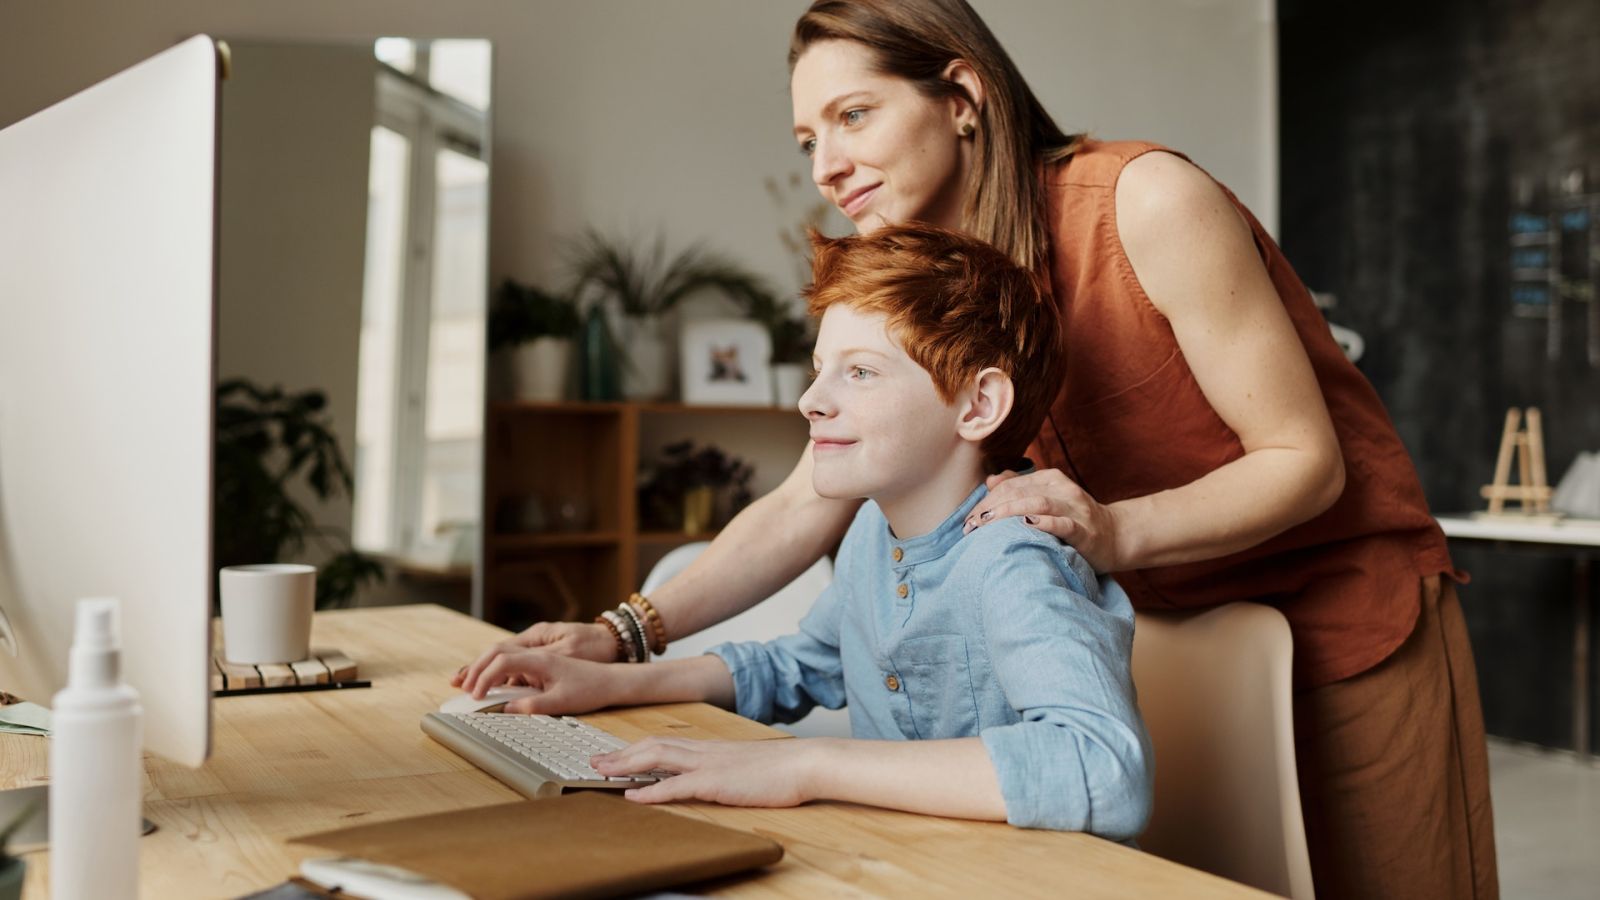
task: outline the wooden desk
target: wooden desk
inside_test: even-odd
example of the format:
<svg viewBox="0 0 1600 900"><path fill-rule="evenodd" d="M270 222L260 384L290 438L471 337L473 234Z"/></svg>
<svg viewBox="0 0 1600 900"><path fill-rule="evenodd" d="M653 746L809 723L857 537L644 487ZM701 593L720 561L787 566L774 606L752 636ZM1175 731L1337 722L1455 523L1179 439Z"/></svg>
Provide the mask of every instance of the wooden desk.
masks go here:
<svg viewBox="0 0 1600 900"><path fill-rule="evenodd" d="M1520 522L1503 519L1477 519L1467 515L1446 515L1436 517L1446 536L1452 539L1488 542L1500 546L1514 545L1537 552L1557 552L1573 557L1572 697L1571 718L1573 748L1579 762L1588 762L1591 757L1590 726L1591 689L1590 670L1591 663L1590 626L1592 617L1591 578L1594 558L1600 557L1600 520L1565 519L1552 523Z"/></svg>
<svg viewBox="0 0 1600 900"><path fill-rule="evenodd" d="M313 849L284 843L291 836L353 824L504 802L520 796L421 733L419 718L454 693L446 679L463 662L506 632L434 605L319 613L314 626L314 644L340 647L357 660L372 689L229 697L214 701L214 754L203 768L195 770L147 758L146 815L160 828L141 844L141 895L146 898L235 897L282 882ZM788 809L736 809L696 803L661 807L676 813L762 833L785 845L783 862L759 874L706 886L711 895L785 897L934 895L1231 898L1269 895L1087 835L1021 830L1001 824L958 821L831 803ZM789 739L781 732L703 704L678 704L595 714L584 718L627 739L658 733L720 739ZM0 788L46 781L47 741L4 734L0 739ZM45 854L30 855L25 897L46 897Z"/></svg>

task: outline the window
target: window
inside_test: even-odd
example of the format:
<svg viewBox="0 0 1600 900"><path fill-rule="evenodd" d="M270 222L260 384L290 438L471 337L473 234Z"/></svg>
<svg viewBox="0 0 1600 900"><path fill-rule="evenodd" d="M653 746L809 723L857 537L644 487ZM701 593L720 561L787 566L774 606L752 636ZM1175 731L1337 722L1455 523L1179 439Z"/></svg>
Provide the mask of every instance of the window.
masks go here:
<svg viewBox="0 0 1600 900"><path fill-rule="evenodd" d="M410 41L388 38L377 41L377 114L371 142L367 251L359 358L354 542L361 550L412 558L430 544L448 543L453 528L479 520L484 392L488 168L484 158L491 50L487 41Z"/></svg>

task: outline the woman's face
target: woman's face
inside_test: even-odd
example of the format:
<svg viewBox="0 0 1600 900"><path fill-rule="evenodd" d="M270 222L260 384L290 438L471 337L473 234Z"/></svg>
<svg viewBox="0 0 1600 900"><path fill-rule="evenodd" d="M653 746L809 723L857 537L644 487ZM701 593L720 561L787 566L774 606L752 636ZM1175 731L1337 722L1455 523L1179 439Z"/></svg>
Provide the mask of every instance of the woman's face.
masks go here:
<svg viewBox="0 0 1600 900"><path fill-rule="evenodd" d="M917 221L953 229L960 227L969 143L959 135L961 106L956 100L926 98L907 80L873 72L871 51L853 41L833 40L814 44L796 61L791 82L795 135L801 149L812 161L812 176L823 197L840 209L860 233L890 223Z"/></svg>

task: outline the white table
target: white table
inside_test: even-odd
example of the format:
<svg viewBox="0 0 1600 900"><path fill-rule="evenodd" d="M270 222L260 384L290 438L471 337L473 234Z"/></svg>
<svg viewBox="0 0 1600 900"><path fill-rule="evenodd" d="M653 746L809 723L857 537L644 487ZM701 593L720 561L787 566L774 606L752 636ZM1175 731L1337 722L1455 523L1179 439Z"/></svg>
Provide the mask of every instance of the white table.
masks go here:
<svg viewBox="0 0 1600 900"><path fill-rule="evenodd" d="M1580 759L1587 762L1591 754L1589 717L1591 699L1590 676L1591 571L1595 557L1600 556L1600 520L1561 520L1554 523L1521 522L1504 519L1476 519L1466 515L1445 515L1436 518L1449 538L1505 544L1538 545L1566 551L1574 560L1573 585L1573 627L1572 650L1573 685L1572 718L1573 746Z"/></svg>

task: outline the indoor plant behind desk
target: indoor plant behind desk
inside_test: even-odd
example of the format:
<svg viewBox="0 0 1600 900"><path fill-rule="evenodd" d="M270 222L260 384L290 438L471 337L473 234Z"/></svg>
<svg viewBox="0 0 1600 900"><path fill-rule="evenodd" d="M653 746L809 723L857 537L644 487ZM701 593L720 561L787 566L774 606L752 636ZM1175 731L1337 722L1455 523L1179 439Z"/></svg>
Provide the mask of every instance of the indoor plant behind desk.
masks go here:
<svg viewBox="0 0 1600 900"><path fill-rule="evenodd" d="M288 394L279 386L264 388L238 378L222 382L217 389L213 537L216 567L287 561L315 542L332 554L318 565L316 603L319 608L347 605L364 583L384 580L382 565L352 548L348 535L316 524L311 512L293 497L292 486L303 482L321 502L352 493L354 480L326 413L326 396L317 389Z"/></svg>
<svg viewBox="0 0 1600 900"><path fill-rule="evenodd" d="M613 304L622 315L623 397L638 401L659 401L670 395L672 363L664 317L689 296L702 292L717 292L748 312L755 296L771 296L761 279L740 265L699 245L692 245L674 255L668 253L664 239L658 235L646 250L639 250L618 239L590 229L572 246L569 264L575 279L574 296Z"/></svg>
<svg viewBox="0 0 1600 900"><path fill-rule="evenodd" d="M568 376L572 366L574 340L580 325L578 308L571 295L551 292L535 286L525 285L508 278L500 285L490 312L488 328L490 350L501 352L510 370L512 393L518 399L537 402L558 402L566 399Z"/></svg>

